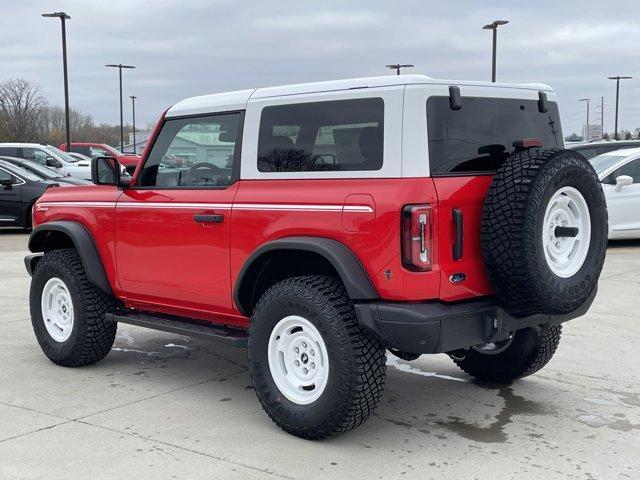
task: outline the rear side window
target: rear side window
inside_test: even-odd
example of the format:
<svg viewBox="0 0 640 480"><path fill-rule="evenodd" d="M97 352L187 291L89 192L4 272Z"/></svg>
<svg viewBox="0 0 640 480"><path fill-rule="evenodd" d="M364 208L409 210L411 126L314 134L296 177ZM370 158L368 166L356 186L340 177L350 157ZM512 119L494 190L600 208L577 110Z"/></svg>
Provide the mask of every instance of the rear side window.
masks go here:
<svg viewBox="0 0 640 480"><path fill-rule="evenodd" d="M0 155L5 156L13 157L17 157L18 155L18 149L15 147L0 147Z"/></svg>
<svg viewBox="0 0 640 480"><path fill-rule="evenodd" d="M430 97L427 101L427 115L430 170L433 175L469 174L495 171L514 149L513 142L529 138L539 138L544 148L553 148L562 147L562 135L556 102L548 102L548 111L544 113L539 112L537 100L506 99L479 97L463 97L461 110L450 109L449 97L441 97Z"/></svg>
<svg viewBox="0 0 640 480"><path fill-rule="evenodd" d="M384 111L384 101L380 98L357 99L272 106L263 109L261 117L258 146L258 171L263 172L369 171L381 169L383 164Z"/></svg>
<svg viewBox="0 0 640 480"><path fill-rule="evenodd" d="M70 150L73 152L82 154L87 156L91 156L90 147L86 146L74 146L72 145Z"/></svg>

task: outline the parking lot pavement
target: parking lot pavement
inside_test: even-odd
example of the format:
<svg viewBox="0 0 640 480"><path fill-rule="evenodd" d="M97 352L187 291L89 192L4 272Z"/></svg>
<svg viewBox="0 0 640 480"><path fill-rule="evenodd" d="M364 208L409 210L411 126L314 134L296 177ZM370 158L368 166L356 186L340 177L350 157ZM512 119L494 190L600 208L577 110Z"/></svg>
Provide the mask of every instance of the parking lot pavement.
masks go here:
<svg viewBox="0 0 640 480"><path fill-rule="evenodd" d="M617 243L610 246L596 301L588 315L567 324L558 353L546 368L537 375L503 388L475 384L444 355L428 356L408 363L389 356L387 388L379 409L361 428L337 439L318 442L304 441L281 432L262 412L250 384L244 351L184 337L120 325L114 350L97 365L76 369L56 367L43 356L32 333L28 310L28 278L23 265L27 235L0 230L0 448L0 478L132 478L141 479L178 478L326 478L541 478L610 479L640 477L640 365L637 353L640 342L640 242Z"/></svg>

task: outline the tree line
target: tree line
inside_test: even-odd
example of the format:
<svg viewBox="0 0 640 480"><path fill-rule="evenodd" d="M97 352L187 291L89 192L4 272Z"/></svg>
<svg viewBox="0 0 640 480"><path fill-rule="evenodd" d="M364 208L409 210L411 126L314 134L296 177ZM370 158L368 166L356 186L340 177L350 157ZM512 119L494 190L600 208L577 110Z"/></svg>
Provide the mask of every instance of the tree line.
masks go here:
<svg viewBox="0 0 640 480"><path fill-rule="evenodd" d="M17 78L8 80L0 84L0 142L24 142L45 143L57 146L66 141L65 126L65 112L63 107L49 104L42 96L39 87L26 80ZM74 109L70 109L70 133L72 141L105 143L114 146L119 146L120 140L120 134L119 125L101 124L95 124L91 116ZM130 125L124 125L125 136L133 130Z"/></svg>

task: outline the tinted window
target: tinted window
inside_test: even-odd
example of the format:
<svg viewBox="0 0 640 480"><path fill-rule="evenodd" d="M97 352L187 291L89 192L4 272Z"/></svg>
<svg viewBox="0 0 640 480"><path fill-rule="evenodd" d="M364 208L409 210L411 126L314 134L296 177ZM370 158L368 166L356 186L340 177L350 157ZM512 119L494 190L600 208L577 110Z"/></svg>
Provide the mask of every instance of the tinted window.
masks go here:
<svg viewBox="0 0 640 480"><path fill-rule="evenodd" d="M10 180L13 182L11 183L16 183L14 178L13 175L2 169L0 169L0 180Z"/></svg>
<svg viewBox="0 0 640 480"><path fill-rule="evenodd" d="M46 165L46 159L53 156L51 154L43 150L35 148L27 147L22 147L22 153L21 157L38 163L42 165Z"/></svg>
<svg viewBox="0 0 640 480"><path fill-rule="evenodd" d="M72 145L70 149L71 152L80 153L84 155L89 155L90 149L89 151L89 147L85 146L76 146Z"/></svg>
<svg viewBox="0 0 640 480"><path fill-rule="evenodd" d="M159 135L153 146L142 172L141 186L181 187L206 186L228 186L232 181L234 167L239 159L239 138L241 134L242 113L237 112L190 118L170 119L165 122Z"/></svg>
<svg viewBox="0 0 640 480"><path fill-rule="evenodd" d="M640 159L630 162L618 169L611 175L613 178L615 184L615 178L622 175L627 175L633 177L633 183L640 183Z"/></svg>
<svg viewBox="0 0 640 480"><path fill-rule="evenodd" d="M430 97L427 102L428 135L430 170L434 175L495 171L514 149L513 142L529 138L539 138L545 148L559 147L563 146L561 129L556 102L549 102L547 113L539 113L537 100L503 99L495 98L463 97L461 110L451 110L448 97Z"/></svg>
<svg viewBox="0 0 640 480"><path fill-rule="evenodd" d="M258 152L258 170L262 172L339 171L358 171L379 170L383 163L384 111L384 101L380 98L319 102L266 107L262 112L259 135Z"/></svg>
<svg viewBox="0 0 640 480"><path fill-rule="evenodd" d="M17 157L18 153L17 150L19 150L15 147L0 147L0 155L13 157Z"/></svg>
<svg viewBox="0 0 640 480"><path fill-rule="evenodd" d="M574 149L574 150L583 155L586 159L590 159L596 156L598 153L597 149L594 147L590 147L588 148L580 148Z"/></svg>

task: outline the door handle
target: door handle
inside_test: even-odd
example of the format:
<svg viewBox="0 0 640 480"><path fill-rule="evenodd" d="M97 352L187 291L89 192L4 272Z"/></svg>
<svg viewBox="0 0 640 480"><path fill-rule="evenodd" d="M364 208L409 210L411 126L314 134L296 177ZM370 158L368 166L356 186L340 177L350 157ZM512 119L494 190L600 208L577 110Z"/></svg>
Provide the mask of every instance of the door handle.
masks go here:
<svg viewBox="0 0 640 480"><path fill-rule="evenodd" d="M217 214L198 214L194 215L194 221L197 223L222 223L224 219L223 215Z"/></svg>

